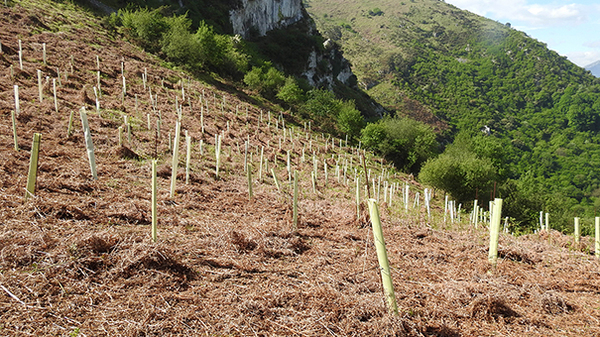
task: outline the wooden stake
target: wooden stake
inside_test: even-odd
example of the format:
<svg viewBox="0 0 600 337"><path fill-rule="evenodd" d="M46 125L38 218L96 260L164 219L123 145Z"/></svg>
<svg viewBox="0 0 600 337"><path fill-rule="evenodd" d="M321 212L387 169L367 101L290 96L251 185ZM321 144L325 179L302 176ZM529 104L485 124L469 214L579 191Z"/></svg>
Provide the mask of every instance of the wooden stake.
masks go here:
<svg viewBox="0 0 600 337"><path fill-rule="evenodd" d="M95 159L94 150L91 134L89 126L86 111L84 106L80 110L80 116L82 123L85 140L85 143L91 170L92 178L97 181L97 175Z"/></svg>
<svg viewBox="0 0 600 337"><path fill-rule="evenodd" d="M494 269L496 268L497 264L498 250L498 246L500 226L502 205L502 199L496 198L493 203L492 220L490 224L490 242L488 259Z"/></svg>
<svg viewBox="0 0 600 337"><path fill-rule="evenodd" d="M296 170L294 171L293 192L293 224L292 224L294 233L296 230L297 232L298 222L298 171Z"/></svg>
<svg viewBox="0 0 600 337"><path fill-rule="evenodd" d="M252 184L252 165L248 165L247 168L247 177L248 189L249 199L252 199L253 195Z"/></svg>
<svg viewBox="0 0 600 337"><path fill-rule="evenodd" d="M375 199L369 199L368 204L373 231L374 238L380 269L384 291L388 307L389 312L397 316L398 315L398 311L394 289L390 271L386 248L379 214L378 205Z"/></svg>
<svg viewBox="0 0 600 337"><path fill-rule="evenodd" d="M23 70L23 57L22 46L22 42L19 38L18 42L19 46L18 57L19 55L19 60L20 70Z"/></svg>
<svg viewBox="0 0 600 337"><path fill-rule="evenodd" d="M190 169L191 155L191 138L188 134L188 133L187 129L185 133L186 141L186 184L189 184Z"/></svg>
<svg viewBox="0 0 600 337"><path fill-rule="evenodd" d="M152 218L152 241L157 243L157 161L155 158L152 162L152 204L151 208Z"/></svg>
<svg viewBox="0 0 600 337"><path fill-rule="evenodd" d="M54 79L52 80L53 86L53 94L54 100L55 112L59 113L58 112L57 96L56 87L56 79Z"/></svg>
<svg viewBox="0 0 600 337"><path fill-rule="evenodd" d="M173 198L175 193L176 182L178 166L178 153L179 149L180 129L180 123L177 119L175 130L175 135L173 147L172 166L171 184L170 189L170 197Z"/></svg>
<svg viewBox="0 0 600 337"><path fill-rule="evenodd" d="M14 110L11 110L11 114L13 130L14 146L15 151L19 151L17 134L16 123L15 113Z"/></svg>
<svg viewBox="0 0 600 337"><path fill-rule="evenodd" d="M40 103L43 101L42 88L42 74L41 70L37 70L38 88L39 95L39 99Z"/></svg>
<svg viewBox="0 0 600 337"><path fill-rule="evenodd" d="M41 135L40 133L35 133L33 139L33 143L31 151L29 170L27 181L27 185L26 189L25 200L26 201L30 195L33 196L35 195L35 191L37 179L38 160Z"/></svg>
<svg viewBox="0 0 600 337"><path fill-rule="evenodd" d="M281 187L278 180L274 170L275 169L271 168L271 172L276 186L279 191L281 191Z"/></svg>
<svg viewBox="0 0 600 337"><path fill-rule="evenodd" d="M67 134L67 138L69 138L71 134L72 126L72 124L74 112L72 109L71 111L68 124Z"/></svg>
<svg viewBox="0 0 600 337"><path fill-rule="evenodd" d="M21 115L20 114L20 106L19 93L19 89L18 85L14 85L14 89L15 107L15 111L17 116Z"/></svg>

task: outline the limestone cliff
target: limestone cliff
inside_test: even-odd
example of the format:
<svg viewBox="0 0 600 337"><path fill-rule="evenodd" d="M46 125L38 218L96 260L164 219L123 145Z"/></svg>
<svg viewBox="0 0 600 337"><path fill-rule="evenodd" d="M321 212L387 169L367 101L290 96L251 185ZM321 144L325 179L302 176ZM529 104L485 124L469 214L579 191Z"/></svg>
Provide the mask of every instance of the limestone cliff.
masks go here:
<svg viewBox="0 0 600 337"><path fill-rule="evenodd" d="M267 32L274 29L286 27L303 19L304 13L301 0L242 0L241 5L237 8L230 10L230 20L235 34L238 34L247 39L252 34L258 34L258 36L265 36Z"/></svg>
<svg viewBox="0 0 600 337"><path fill-rule="evenodd" d="M229 15L234 34L238 34L247 39L264 40L263 49L266 53L289 72L306 79L311 86L332 88L336 80L346 85L355 86L355 77L352 73L349 62L342 55L339 49L329 41L322 45L322 40L313 21L303 7L302 0L241 0L236 7L229 11ZM286 31L287 38L272 37L283 34L270 32L276 30ZM288 61L291 57L295 59L302 58L301 62L294 62L291 66ZM304 42L294 45L292 41L300 39ZM278 51L269 54L267 49L275 49ZM278 45L278 48L273 48L273 44ZM313 39L307 41L306 36ZM298 35L305 35L299 39ZM290 50L281 51L286 48Z"/></svg>

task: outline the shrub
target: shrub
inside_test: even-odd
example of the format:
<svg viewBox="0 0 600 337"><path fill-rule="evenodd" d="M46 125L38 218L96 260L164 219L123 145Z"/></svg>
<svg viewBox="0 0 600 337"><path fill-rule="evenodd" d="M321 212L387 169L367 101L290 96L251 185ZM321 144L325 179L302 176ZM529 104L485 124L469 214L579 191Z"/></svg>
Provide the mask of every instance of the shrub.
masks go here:
<svg viewBox="0 0 600 337"><path fill-rule="evenodd" d="M279 90L276 97L281 100L288 104L299 104L305 100L304 92L299 86L296 81L293 77L287 77L283 86Z"/></svg>
<svg viewBox="0 0 600 337"><path fill-rule="evenodd" d="M419 175L419 181L441 189L449 193L458 201L463 203L475 199L476 190L483 191L489 191L493 181L497 179L497 173L496 169L489 160L478 157L475 153L468 149L454 147L450 147L447 151L438 157L427 161L423 167Z"/></svg>
<svg viewBox="0 0 600 337"><path fill-rule="evenodd" d="M308 92L308 98L302 109L304 113L308 115L318 123L324 131L341 136L348 135L351 139L358 138L364 125L364 119L359 111L356 109L354 101L344 101L336 98L333 92L323 89L313 89Z"/></svg>
<svg viewBox="0 0 600 337"><path fill-rule="evenodd" d="M340 110L337 117L337 126L340 133L343 134L348 135L350 139L355 139L360 137L360 133L365 123L364 119L360 112L355 107L354 102L350 101L346 101L341 104Z"/></svg>
<svg viewBox="0 0 600 337"><path fill-rule="evenodd" d="M270 62L265 62L262 67L253 67L244 77L244 83L251 89L257 91L266 97L271 98L275 97L275 95L285 83L285 77L283 73L273 67Z"/></svg>
<svg viewBox="0 0 600 337"><path fill-rule="evenodd" d="M161 41L161 50L166 55L169 60L185 65L192 68L199 65L203 61L200 54L202 49L202 47L199 41L190 31L191 21L183 16L174 16L165 20L169 28L163 35Z"/></svg>
<svg viewBox="0 0 600 337"><path fill-rule="evenodd" d="M426 124L404 117L387 117L377 122L368 125L361 131L361 140L365 147L374 150L393 162L398 168L414 172L418 171L422 164L436 153L438 145L434 131Z"/></svg>
<svg viewBox="0 0 600 337"><path fill-rule="evenodd" d="M163 33L168 30L168 25L164 17L161 13L162 7L151 11L147 9L131 10L119 10L117 15L121 18L108 21L119 23L122 25L120 32L130 39L141 45L145 48L155 51L158 49L158 44L161 39Z"/></svg>
<svg viewBox="0 0 600 337"><path fill-rule="evenodd" d="M323 117L336 118L340 109L341 101L337 100L334 94L330 91L323 89L313 89L308 92L308 99L304 107L308 114L314 117L318 117L325 118Z"/></svg>

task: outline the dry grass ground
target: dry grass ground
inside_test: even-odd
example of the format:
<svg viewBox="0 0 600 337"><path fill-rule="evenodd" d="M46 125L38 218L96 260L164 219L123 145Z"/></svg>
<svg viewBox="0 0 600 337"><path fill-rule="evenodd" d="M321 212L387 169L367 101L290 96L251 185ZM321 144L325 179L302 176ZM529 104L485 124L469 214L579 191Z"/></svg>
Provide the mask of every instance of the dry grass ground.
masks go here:
<svg viewBox="0 0 600 337"><path fill-rule="evenodd" d="M574 249L569 238L555 232L516 238L502 234L499 268L492 272L487 261L487 232L464 224L444 225L435 209L437 220L427 221L424 211L382 207L384 229L401 316L392 317L386 311L370 227L356 222L353 188L337 182L333 166L339 156L351 158L337 147L325 149L321 136L306 135L297 124L292 142L275 129L276 113L268 126L266 109L259 127L260 111L243 92L225 91L191 80L175 71L160 67L158 60L103 31L95 20L65 4L27 0L8 8L0 7L0 39L3 49L0 65L0 336L99 336L487 336L600 336L599 262L588 253L592 244L585 238L580 249ZM192 105L184 104L183 127L195 141L189 185L181 168L176 196L169 199L170 159L166 134L173 129L175 97L181 102L181 82ZM101 57L102 85L101 114L89 114L97 158L99 180L92 181L77 113L82 104L94 112L93 87L96 82L95 54ZM299 230L293 231L285 160L288 149L292 154L292 165L302 172ZM36 197L23 201L32 133L43 133ZM150 241L150 159L156 151L159 161L159 242ZM326 187L321 166L317 194L310 185L311 153L303 163L300 149L315 149L320 160L327 158L331 169ZM145 67L163 119L162 138L155 140L155 130L147 130L146 114L150 113L153 126L158 116L140 79ZM263 146L285 189L279 193L269 176L259 183L257 146ZM255 197L249 201L243 167L244 141L249 139L253 153ZM14 85L19 84L22 110L16 121L21 152L13 150L11 118ZM124 113L133 118L133 139L126 149L116 146ZM224 131L222 179L214 178L214 136ZM54 112L51 84L58 67L63 77L58 91L59 113ZM42 104L38 101L36 69L49 76ZM121 103L121 61L128 79L128 93ZM18 37L24 42L24 68L18 71ZM65 137L70 111L75 111L74 134ZM199 121L200 105L204 106L206 129L203 135ZM41 61L41 46L47 43L48 66ZM287 125L295 125L292 116L285 115ZM199 140L206 145L200 155ZM140 157L135 161L128 149ZM70 73L71 54L75 63Z"/></svg>

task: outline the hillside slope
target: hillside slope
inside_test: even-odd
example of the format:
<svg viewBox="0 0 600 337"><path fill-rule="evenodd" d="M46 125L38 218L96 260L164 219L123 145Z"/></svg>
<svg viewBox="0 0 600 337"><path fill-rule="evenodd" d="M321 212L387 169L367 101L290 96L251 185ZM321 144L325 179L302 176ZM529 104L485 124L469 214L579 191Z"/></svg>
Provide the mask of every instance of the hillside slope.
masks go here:
<svg viewBox="0 0 600 337"><path fill-rule="evenodd" d="M162 67L159 60L104 30L97 19L68 3L24 0L0 7L0 39L4 51L0 56L0 225L0 335L73 336L181 336L188 335L273 336L455 336L466 335L589 336L599 335L598 260L589 255L591 241L584 237L579 247L557 232L518 238L502 234L499 268L492 273L487 260L485 225L474 228L464 220L452 223L437 206L429 219L422 202L413 202L423 187L395 174L367 152L367 168L375 178L384 167L391 183L409 183L411 206L407 211L399 207L401 195L396 191L393 202L380 202L400 316L386 314L371 231L364 218L357 222L351 176L359 160L355 149L347 148L338 140L325 144L322 135L304 131L303 123L227 84L210 85L194 80L184 73ZM185 171L180 167L175 197L169 197L171 162L169 145L176 119L175 104L184 102L182 127L193 139L189 183L185 185ZM158 243L150 240L150 158L159 158ZM36 196L23 200L33 132L42 133ZM81 105L87 108L98 167L98 180L92 180L78 114ZM288 152L291 166L300 172L300 220L297 230L292 229L291 192L285 167ZM280 192L269 175L258 176L260 146L282 184ZM21 111L16 120L19 152L13 146L11 112L14 108L14 85L18 85ZM253 169L254 196L249 199L244 162L246 140ZM215 135L224 136L220 179L215 176ZM93 86L97 85L96 54L100 59L101 86L100 113L96 113ZM124 115L130 116L132 135L123 134L124 147L117 146ZM43 102L38 97L37 70L42 70ZM52 80L57 78L58 112L54 106ZM315 165L319 170L314 191L309 174ZM70 112L75 112L72 135L66 136ZM23 70L18 63L19 38L23 46ZM122 95L122 65L126 79L126 95ZM162 117L160 137L155 127L157 118ZM47 64L43 64L42 47L46 44ZM433 200L439 205L445 197L438 193ZM328 178L323 169L323 160L329 166ZM148 72L146 89L141 75Z"/></svg>
<svg viewBox="0 0 600 337"><path fill-rule="evenodd" d="M599 165L600 143L600 82L586 71L576 66L541 43L510 27L510 23L502 24L484 18L437 0L383 1L356 0L350 1L306 0L307 8L323 33L340 44L363 88L388 109L431 123L436 120L426 116L426 111L448 126L443 133L445 144L452 143L458 135L474 138L489 128L489 142L500 149L487 159L494 163L501 196L527 206L511 210L509 215L522 222L524 228L533 228L540 210L546 210L561 218L559 228L567 231L574 213L586 218L588 223L593 222L594 208L600 204L598 197L599 177L591 167ZM460 193L470 195L469 199L476 198L477 188ZM480 191L492 189L492 181L478 187ZM539 191L548 191L539 197Z"/></svg>

